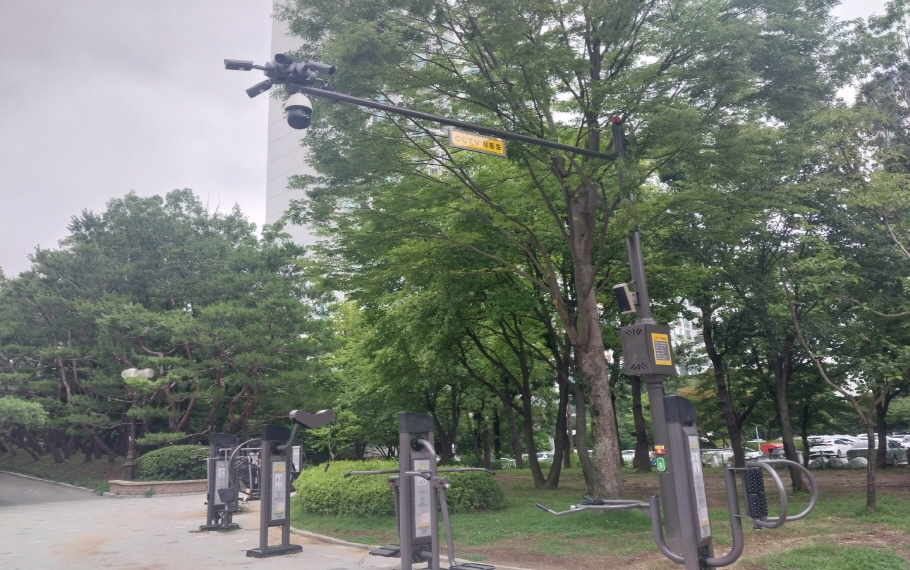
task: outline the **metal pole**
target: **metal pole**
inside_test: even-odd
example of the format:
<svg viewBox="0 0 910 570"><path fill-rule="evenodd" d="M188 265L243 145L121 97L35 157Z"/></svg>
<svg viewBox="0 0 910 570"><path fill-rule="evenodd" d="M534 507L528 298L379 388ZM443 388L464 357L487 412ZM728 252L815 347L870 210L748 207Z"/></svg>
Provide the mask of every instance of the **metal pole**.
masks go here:
<svg viewBox="0 0 910 570"><path fill-rule="evenodd" d="M382 103L341 93L292 83L294 89L303 93L336 101L341 101L365 107L401 115L414 119L425 120L454 127L463 128L505 139L514 140L582 155L612 161L616 159L616 154L607 154L584 148L558 143L552 141L485 126L426 113L390 104Z"/></svg>
<svg viewBox="0 0 910 570"><path fill-rule="evenodd" d="M627 239L627 250L636 298L636 324L655 324L652 316L645 272L639 231L636 226ZM666 541L674 551L680 552L682 548L677 496L674 481L674 467L671 461L664 472L659 472L659 478L661 497L660 503L663 508L663 517L666 528ZM664 382L667 375L657 374L646 374L639 376L647 388L651 412L655 447L660 446L669 447L669 437L664 408ZM621 197L625 198L623 170L627 156L626 142L622 120L615 116L612 120L613 143L618 159L617 174ZM628 198L631 202L635 197L630 193Z"/></svg>
<svg viewBox="0 0 910 570"><path fill-rule="evenodd" d="M271 505L271 491L272 481L271 470L271 448L272 442L263 437L260 453L260 549L264 554L268 548L268 539Z"/></svg>

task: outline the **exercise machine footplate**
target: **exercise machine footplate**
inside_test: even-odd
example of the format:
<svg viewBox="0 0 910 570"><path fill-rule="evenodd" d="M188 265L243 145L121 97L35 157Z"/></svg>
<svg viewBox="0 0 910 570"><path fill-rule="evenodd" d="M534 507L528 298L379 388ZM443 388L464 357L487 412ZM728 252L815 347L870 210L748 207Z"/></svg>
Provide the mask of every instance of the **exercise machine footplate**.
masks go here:
<svg viewBox="0 0 910 570"><path fill-rule="evenodd" d="M401 547L398 545L389 545L370 551L369 553L370 555L394 558L400 558L401 554Z"/></svg>
<svg viewBox="0 0 910 570"><path fill-rule="evenodd" d="M494 570L495 566L477 563L464 563L453 566L451 566L449 570Z"/></svg>

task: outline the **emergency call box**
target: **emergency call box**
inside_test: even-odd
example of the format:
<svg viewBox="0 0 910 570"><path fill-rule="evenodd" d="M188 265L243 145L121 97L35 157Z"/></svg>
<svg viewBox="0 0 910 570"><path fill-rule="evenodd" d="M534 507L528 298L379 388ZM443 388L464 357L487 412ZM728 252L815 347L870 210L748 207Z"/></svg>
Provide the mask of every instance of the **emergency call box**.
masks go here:
<svg viewBox="0 0 910 570"><path fill-rule="evenodd" d="M667 326L652 324L637 324L620 328L625 373L631 376L639 376L649 374L656 374L673 375L677 374L671 343L671 329Z"/></svg>

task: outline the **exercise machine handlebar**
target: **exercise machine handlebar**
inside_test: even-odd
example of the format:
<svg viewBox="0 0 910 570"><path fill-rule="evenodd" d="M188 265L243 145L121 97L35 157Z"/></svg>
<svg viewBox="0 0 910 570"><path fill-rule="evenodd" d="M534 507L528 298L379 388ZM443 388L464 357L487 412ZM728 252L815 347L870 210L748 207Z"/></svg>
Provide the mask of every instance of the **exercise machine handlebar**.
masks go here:
<svg viewBox="0 0 910 570"><path fill-rule="evenodd" d="M794 467L805 474L810 484L810 499L808 504L804 510L795 515L787 516L785 507L781 509L781 516L777 517L770 517L766 520L775 521L782 518L781 525L785 522L800 520L808 515L815 508L818 498L818 487L817 482L814 477L808 469L799 463L788 460L778 459L756 462L748 462L746 467L760 467L772 474L772 478L775 479L781 498L782 503L786 503L786 491L782 482L772 467L774 465L785 465L789 467Z"/></svg>

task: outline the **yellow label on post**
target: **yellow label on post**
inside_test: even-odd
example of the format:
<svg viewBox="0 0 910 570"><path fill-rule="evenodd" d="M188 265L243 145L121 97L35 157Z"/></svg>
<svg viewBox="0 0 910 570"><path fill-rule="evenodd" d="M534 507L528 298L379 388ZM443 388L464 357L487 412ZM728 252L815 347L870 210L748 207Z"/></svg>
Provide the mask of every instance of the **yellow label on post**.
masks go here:
<svg viewBox="0 0 910 570"><path fill-rule="evenodd" d="M449 131L449 140L451 145L455 147L506 157L506 145L504 140L496 138L483 136L478 134L453 129Z"/></svg>
<svg viewBox="0 0 910 570"><path fill-rule="evenodd" d="M669 338L667 334L652 333L651 338L655 365L663 365L672 366Z"/></svg>

